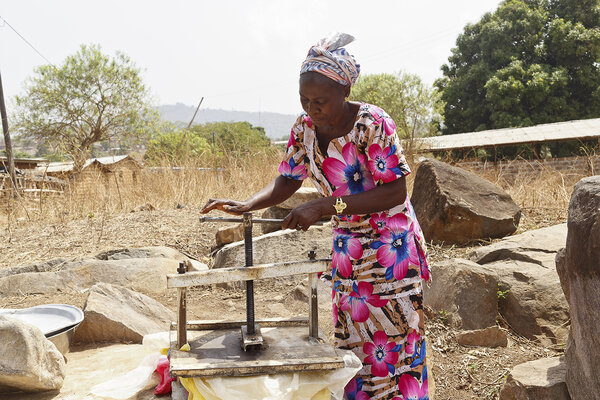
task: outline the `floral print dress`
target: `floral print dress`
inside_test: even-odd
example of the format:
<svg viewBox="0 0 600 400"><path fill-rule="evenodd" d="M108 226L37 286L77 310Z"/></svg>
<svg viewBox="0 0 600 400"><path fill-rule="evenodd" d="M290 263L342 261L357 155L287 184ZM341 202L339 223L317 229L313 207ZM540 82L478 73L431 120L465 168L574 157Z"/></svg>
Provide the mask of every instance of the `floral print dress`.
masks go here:
<svg viewBox="0 0 600 400"><path fill-rule="evenodd" d="M363 368L344 390L347 400L428 400L428 387L422 301L422 279L430 280L423 235L408 197L405 202L389 210L363 215L342 215L332 217L334 231L331 273L335 345L340 348L352 350L363 361ZM301 180L309 177L323 196L340 196L358 194L407 175L410 171L402 150L393 120L381 108L368 104L361 104L352 130L345 136L331 140L326 154L321 154L312 122L307 114L300 115L292 129L285 158L279 167L279 173L288 178Z"/></svg>

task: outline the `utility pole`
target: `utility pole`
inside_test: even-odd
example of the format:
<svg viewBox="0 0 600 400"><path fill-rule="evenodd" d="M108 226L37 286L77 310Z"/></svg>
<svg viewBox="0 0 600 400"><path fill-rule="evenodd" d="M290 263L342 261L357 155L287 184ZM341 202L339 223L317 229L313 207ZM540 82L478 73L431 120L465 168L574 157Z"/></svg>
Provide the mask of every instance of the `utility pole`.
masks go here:
<svg viewBox="0 0 600 400"><path fill-rule="evenodd" d="M187 134L192 125L195 118L198 112L203 101L204 97L202 97L194 113L192 118L184 131L181 139L176 149L175 155L179 154L182 144L185 142Z"/></svg>
<svg viewBox="0 0 600 400"><path fill-rule="evenodd" d="M13 155L12 150L12 143L9 131L7 114L6 111L4 98L2 81L0 72L0 111L3 129L4 139L9 171L12 183L12 186L15 191L17 190L16 174L15 171Z"/></svg>

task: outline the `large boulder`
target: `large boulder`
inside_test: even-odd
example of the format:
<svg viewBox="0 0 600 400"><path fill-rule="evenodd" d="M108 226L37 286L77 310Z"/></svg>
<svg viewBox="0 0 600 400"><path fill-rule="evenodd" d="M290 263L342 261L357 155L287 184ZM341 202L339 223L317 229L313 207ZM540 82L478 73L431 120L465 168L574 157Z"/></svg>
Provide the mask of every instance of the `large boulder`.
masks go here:
<svg viewBox="0 0 600 400"><path fill-rule="evenodd" d="M483 265L493 271L499 283L499 311L513 329L518 333L530 339L537 339L545 343L565 343L568 332L566 326L569 318L568 305L562 292L554 260L559 249L564 246L567 234L567 224L558 225L530 231L504 239L491 245L481 247L471 254L471 260Z"/></svg>
<svg viewBox="0 0 600 400"><path fill-rule="evenodd" d="M301 187L289 198L283 202L278 205L281 209L291 210L296 207L309 201L317 199L323 197L317 190L316 188L308 187Z"/></svg>
<svg viewBox="0 0 600 400"><path fill-rule="evenodd" d="M475 239L492 238L500 238L514 233L518 226L521 215L521 211L509 195L498 186L470 172L433 159L425 159L419 166L416 173L411 200L425 237L430 240L452 244L463 244Z"/></svg>
<svg viewBox="0 0 600 400"><path fill-rule="evenodd" d="M567 367L567 386L572 399L600 399L600 337L598 334L600 327L600 175L583 179L575 185L569 207L568 232L565 250L558 253L556 266L570 309L571 331L565 354L565 360Z"/></svg>
<svg viewBox="0 0 600 400"><path fill-rule="evenodd" d="M125 342L142 343L143 335L169 330L170 322L175 320L175 314L156 301L149 297L120 286L116 286L104 283L99 283L90 289L84 308L84 320L75 332L73 340L81 342Z"/></svg>
<svg viewBox="0 0 600 400"><path fill-rule="evenodd" d="M239 241L244 239L244 229L242 224L237 224L228 226L219 228L215 235L216 246L220 247L227 244Z"/></svg>
<svg viewBox="0 0 600 400"><path fill-rule="evenodd" d="M0 277L0 296L17 296L29 294L52 294L62 292L79 292L101 282L124 286L137 291L152 293L163 292L167 290L165 275L175 273L180 262L190 260L186 256L175 250L165 247L156 248L120 249L103 252L92 258L42 263L36 265L11 268L10 273ZM200 263L190 262L195 269L207 267Z"/></svg>
<svg viewBox="0 0 600 400"><path fill-rule="evenodd" d="M568 305L563 294L553 260L557 251L565 243L566 233L566 224L562 224L555 226L532 231L504 239L491 245L482 247L471 254L471 260L453 259L441 262L436 265L432 281L424 291L424 302L448 319L452 326L462 329L480 329L494 325L498 310L514 331L532 340L538 340L545 344L565 344L568 334Z"/></svg>
<svg viewBox="0 0 600 400"><path fill-rule="evenodd" d="M424 286L424 304L432 308L454 328L468 330L483 329L496 324L498 298L497 293L498 283L494 272L472 261L460 259L453 259L440 262L436 265L434 279L428 284Z"/></svg>
<svg viewBox="0 0 600 400"><path fill-rule="evenodd" d="M493 348L500 347L507 347L508 343L508 337L505 331L497 326L493 326L483 329L463 331L459 332L456 337L458 344L465 346L473 346Z"/></svg>
<svg viewBox="0 0 600 400"><path fill-rule="evenodd" d="M330 257L332 246L332 225L328 223L321 226L312 226L306 231L287 230L275 232L253 238L253 261L254 265L265 263L305 260L309 251L314 250L317 254L317 258L325 258ZM237 242L226 245L215 254L213 268L238 267L245 265L245 259L244 242Z"/></svg>
<svg viewBox="0 0 600 400"><path fill-rule="evenodd" d="M11 390L26 391L47 391L60 389L65 378L66 368L64 357L57 349L54 344L50 342L38 328L16 319L0 315L0 392ZM4 398L1 393L0 398Z"/></svg>
<svg viewBox="0 0 600 400"><path fill-rule="evenodd" d="M479 247L470 254L470 259L480 264L485 264L505 260L511 260L527 262L537 264L548 269L554 269L556 253L565 246L567 235L567 224L565 223L539 229L528 231L518 235L511 236L490 245Z"/></svg>
<svg viewBox="0 0 600 400"><path fill-rule="evenodd" d="M290 210L285 208L282 208L277 206L273 206L268 208L262 213L261 218L266 219L283 219L289 214ZM261 233L265 234L281 230L281 223L262 223L261 226Z"/></svg>
<svg viewBox="0 0 600 400"><path fill-rule="evenodd" d="M546 358L528 362L518 365L512 369L506 381L501 390L499 397L500 400L571 400L565 381L566 367L561 357L555 357L553 358ZM592 399L592 397L572 397L575 399Z"/></svg>

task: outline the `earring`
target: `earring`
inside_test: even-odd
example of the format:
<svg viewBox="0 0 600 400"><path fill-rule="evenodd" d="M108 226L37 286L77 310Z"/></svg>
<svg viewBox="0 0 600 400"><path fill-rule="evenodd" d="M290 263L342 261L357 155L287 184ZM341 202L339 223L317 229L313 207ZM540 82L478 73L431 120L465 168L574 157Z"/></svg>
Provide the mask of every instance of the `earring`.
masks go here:
<svg viewBox="0 0 600 400"><path fill-rule="evenodd" d="M346 98L345 96L345 98L346 103L349 99L348 95Z"/></svg>

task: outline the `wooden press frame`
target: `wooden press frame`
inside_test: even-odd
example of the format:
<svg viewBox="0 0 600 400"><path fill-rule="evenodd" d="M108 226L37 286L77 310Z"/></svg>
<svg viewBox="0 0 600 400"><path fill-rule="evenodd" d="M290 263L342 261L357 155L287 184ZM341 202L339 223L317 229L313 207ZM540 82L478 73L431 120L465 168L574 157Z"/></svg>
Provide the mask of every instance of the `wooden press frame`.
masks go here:
<svg viewBox="0 0 600 400"><path fill-rule="evenodd" d="M266 264L261 264L249 267L235 267L192 272L182 271L178 274L167 274L167 288L177 288L178 292L177 337L177 344L178 348L187 343L187 288L214 284L264 279L296 275L309 274L309 316L308 321L310 338L318 339L318 300L317 291L318 273L326 271L331 259L316 259L302 261Z"/></svg>

